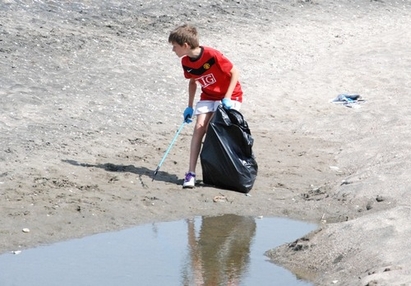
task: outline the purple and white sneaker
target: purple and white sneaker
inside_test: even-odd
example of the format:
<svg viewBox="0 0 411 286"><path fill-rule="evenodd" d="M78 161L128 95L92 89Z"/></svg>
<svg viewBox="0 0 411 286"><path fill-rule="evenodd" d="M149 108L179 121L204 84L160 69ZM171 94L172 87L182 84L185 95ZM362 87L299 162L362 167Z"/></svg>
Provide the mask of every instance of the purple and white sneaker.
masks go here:
<svg viewBox="0 0 411 286"><path fill-rule="evenodd" d="M196 181L195 176L197 175L193 174L195 173L189 172L185 174L185 178L183 184L183 188L194 188L195 186Z"/></svg>

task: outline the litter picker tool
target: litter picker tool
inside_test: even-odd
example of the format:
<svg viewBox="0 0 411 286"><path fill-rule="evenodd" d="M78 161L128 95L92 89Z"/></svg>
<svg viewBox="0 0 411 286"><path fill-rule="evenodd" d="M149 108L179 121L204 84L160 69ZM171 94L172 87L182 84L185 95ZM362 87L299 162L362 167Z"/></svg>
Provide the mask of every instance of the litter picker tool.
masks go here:
<svg viewBox="0 0 411 286"><path fill-rule="evenodd" d="M183 122L177 131L168 148L163 156L163 157L157 167L154 173L152 181L154 181L155 177L157 174L159 170L165 159L170 151L176 140L179 134L183 128L186 123L184 120Z"/></svg>

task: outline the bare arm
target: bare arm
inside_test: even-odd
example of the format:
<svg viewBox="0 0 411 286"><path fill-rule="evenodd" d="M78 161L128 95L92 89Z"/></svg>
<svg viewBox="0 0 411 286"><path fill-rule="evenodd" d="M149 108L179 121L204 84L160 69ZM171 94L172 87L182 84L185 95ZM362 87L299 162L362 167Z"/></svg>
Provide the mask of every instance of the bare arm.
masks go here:
<svg viewBox="0 0 411 286"><path fill-rule="evenodd" d="M189 81L188 92L189 96L188 101L188 105L189 107L193 107L195 95L197 87L197 84L195 80L194 79L190 79Z"/></svg>
<svg viewBox="0 0 411 286"><path fill-rule="evenodd" d="M225 98L230 99L231 99L232 94L237 83L239 78L239 72L238 70L234 65L230 71L231 75L230 83L225 95Z"/></svg>

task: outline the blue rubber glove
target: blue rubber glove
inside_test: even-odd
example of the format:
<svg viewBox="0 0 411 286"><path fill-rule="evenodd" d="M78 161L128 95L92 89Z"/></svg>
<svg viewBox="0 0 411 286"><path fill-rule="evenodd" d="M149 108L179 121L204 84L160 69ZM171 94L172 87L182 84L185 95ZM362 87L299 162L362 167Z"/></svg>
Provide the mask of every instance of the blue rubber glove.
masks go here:
<svg viewBox="0 0 411 286"><path fill-rule="evenodd" d="M222 104L224 108L228 110L231 109L233 104L232 103L231 99L225 98L223 99L222 100Z"/></svg>
<svg viewBox="0 0 411 286"><path fill-rule="evenodd" d="M192 121L193 113L194 111L192 107L188 107L184 110L183 117L184 117L184 121L187 123L191 123Z"/></svg>

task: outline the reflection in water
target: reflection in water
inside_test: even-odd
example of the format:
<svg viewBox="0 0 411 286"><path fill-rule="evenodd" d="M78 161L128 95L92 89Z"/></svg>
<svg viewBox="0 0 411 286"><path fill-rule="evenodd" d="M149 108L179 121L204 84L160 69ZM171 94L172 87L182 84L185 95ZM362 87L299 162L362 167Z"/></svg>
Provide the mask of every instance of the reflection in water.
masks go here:
<svg viewBox="0 0 411 286"><path fill-rule="evenodd" d="M0 286L33 286L56 285L62 286L87 285L155 286L159 285L176 286L228 286L269 285L306 286L311 284L298 279L291 273L267 261L264 252L271 248L296 239L316 228L315 224L309 224L282 218L271 218L257 219L233 215L225 215L217 217L198 217L186 220L148 224L116 232L104 233L87 237L24 250L18 256L7 253L0 256Z"/></svg>
<svg viewBox="0 0 411 286"><path fill-rule="evenodd" d="M255 234L256 228L256 224L254 218L234 215L226 215L219 217L202 217L201 228L197 237L195 230L195 220L187 220L188 229L189 259L191 262L191 271L185 270L184 285L239 285L241 275L246 272L249 258L251 242ZM193 277L189 277L187 273L192 273Z"/></svg>

